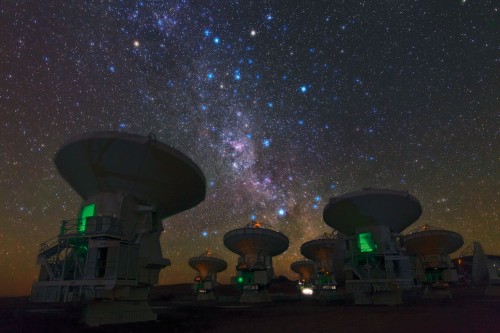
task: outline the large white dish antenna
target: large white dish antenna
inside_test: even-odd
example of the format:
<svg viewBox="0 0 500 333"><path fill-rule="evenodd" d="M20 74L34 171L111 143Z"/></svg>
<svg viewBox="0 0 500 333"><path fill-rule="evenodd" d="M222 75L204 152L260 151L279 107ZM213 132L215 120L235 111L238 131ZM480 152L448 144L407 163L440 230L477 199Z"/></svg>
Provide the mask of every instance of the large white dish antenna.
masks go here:
<svg viewBox="0 0 500 333"><path fill-rule="evenodd" d="M75 190L84 199L101 192L123 192L132 194L148 204L156 205L158 209L159 218L165 218L195 206L203 200L205 195L205 178L199 167L189 158L179 151L155 140L154 136L145 137L128 133L114 132L95 132L85 134L65 143L56 154L54 161L59 172L62 176Z"/></svg>
<svg viewBox="0 0 500 333"><path fill-rule="evenodd" d="M342 233L346 235L353 235L360 228L377 225L381 225L389 227L392 232L401 232L419 218L422 212L422 209L419 201L407 192L383 189L366 189L361 191L349 193L338 197L332 197L323 212L323 216L325 223Z"/></svg>

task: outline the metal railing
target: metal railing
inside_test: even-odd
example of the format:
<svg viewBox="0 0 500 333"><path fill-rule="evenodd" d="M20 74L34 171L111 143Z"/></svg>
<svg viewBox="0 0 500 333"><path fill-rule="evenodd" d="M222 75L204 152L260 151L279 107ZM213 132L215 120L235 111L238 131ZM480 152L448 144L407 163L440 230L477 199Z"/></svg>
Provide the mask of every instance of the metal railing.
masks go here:
<svg viewBox="0 0 500 333"><path fill-rule="evenodd" d="M90 236L101 235L122 238L122 233L121 220L117 218L109 216L96 216L92 217L88 217L84 219L69 220L65 220L61 222L60 236L68 237L73 236L78 237L83 235Z"/></svg>
<svg viewBox="0 0 500 333"><path fill-rule="evenodd" d="M413 281L405 279L382 280L376 279L372 280L354 280L346 281L346 288L347 292L353 293L358 292L375 292L392 291L396 291L409 290L413 288Z"/></svg>
<svg viewBox="0 0 500 333"><path fill-rule="evenodd" d="M45 251L58 245L62 242L61 241L58 236L56 236L40 244L39 254L40 253L45 252Z"/></svg>

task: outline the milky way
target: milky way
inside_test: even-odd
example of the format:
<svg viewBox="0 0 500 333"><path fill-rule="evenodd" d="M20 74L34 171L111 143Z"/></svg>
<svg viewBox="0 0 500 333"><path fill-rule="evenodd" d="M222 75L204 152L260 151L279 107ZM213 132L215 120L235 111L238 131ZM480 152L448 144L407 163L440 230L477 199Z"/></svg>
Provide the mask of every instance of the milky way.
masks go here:
<svg viewBox="0 0 500 333"><path fill-rule="evenodd" d="M429 224L461 232L467 244L479 239L488 253L500 253L499 201L499 54L498 3L491 1L322 1L117 1L101 3L96 1L27 2L5 1L0 9L2 38L0 46L0 217L0 295L27 294L39 271L35 263L39 244L57 235L60 220L76 218L81 199L59 176L51 158L67 139L85 132L104 130L123 131L145 135L153 132L158 140L183 151L201 167L207 179L207 197L199 206L164 221L165 232L161 237L164 255L174 264L162 272L161 283L190 282L196 273L187 264L188 258L209 249L229 261L228 270L221 276L224 283L234 271L236 256L222 245L223 234L256 218L290 237L290 249L274 260L276 273L295 278L288 265L301 258L299 245L331 229L322 221L322 211L329 198L367 187L407 190L421 201L424 214L414 225Z"/></svg>

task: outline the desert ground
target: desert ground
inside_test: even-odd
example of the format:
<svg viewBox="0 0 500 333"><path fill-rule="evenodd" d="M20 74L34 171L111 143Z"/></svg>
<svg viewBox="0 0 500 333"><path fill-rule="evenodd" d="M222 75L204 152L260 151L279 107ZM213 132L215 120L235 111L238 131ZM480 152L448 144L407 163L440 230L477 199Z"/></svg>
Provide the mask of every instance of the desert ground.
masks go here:
<svg viewBox="0 0 500 333"><path fill-rule="evenodd" d="M80 307L76 305L71 306L50 304L30 303L28 297L10 298L0 298L0 332L121 332L233 332L237 333L250 332L410 332L479 332L500 332L500 297L483 297L481 287L472 288L467 286L453 287L453 299L437 300L413 300L403 305L389 306L368 306L354 305L347 302L322 302L298 295L293 283L284 283L273 286L270 290L273 302L261 304L247 304L238 302L238 291L232 286L221 286L218 292L219 301L196 302L190 284L159 286L152 290L150 296L150 304L154 312L158 313L158 320L153 322L88 327L80 323Z"/></svg>

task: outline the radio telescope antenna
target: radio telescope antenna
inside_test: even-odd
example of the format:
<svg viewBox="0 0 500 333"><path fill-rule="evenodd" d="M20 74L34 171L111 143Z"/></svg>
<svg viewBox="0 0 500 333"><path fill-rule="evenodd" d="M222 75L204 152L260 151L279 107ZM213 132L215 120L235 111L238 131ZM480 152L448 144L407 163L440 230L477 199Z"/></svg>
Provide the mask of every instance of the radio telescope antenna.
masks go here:
<svg viewBox="0 0 500 333"><path fill-rule="evenodd" d="M93 132L74 138L62 145L54 157L54 162L60 174L83 200L76 218L63 221L59 233L55 239L42 243L36 262L41 266L38 282L33 285L31 299L35 302L85 302L84 321L91 326L125 322L155 320L157 316L151 310L147 302L149 288L157 284L160 270L170 264L170 260L163 258L159 238L163 228L161 220L195 206L204 200L206 180L200 168L190 159L178 150L157 141L153 134L147 137L119 132Z"/></svg>
<svg viewBox="0 0 500 333"><path fill-rule="evenodd" d="M345 276L343 270L346 248L346 237L339 233L325 233L303 244L300 249L302 255L316 263L316 269L315 283L319 293L318 297L321 299L331 299L337 291L337 285L345 282Z"/></svg>
<svg viewBox="0 0 500 333"><path fill-rule="evenodd" d="M451 297L451 292L449 288L449 284L458 282L458 277L457 272L450 259L450 254L460 249L464 242L462 236L456 232L437 227L426 225L414 229L404 237L404 243L407 253L415 257L415 277L418 282L426 286L424 298L447 298Z"/></svg>
<svg viewBox="0 0 500 333"><path fill-rule="evenodd" d="M198 256L190 258L188 262L190 267L191 267L199 273L195 278L195 283L194 288L198 300L212 300L216 299L214 292L217 285L217 273L224 271L227 267L227 262L217 256L210 251L206 251Z"/></svg>
<svg viewBox="0 0 500 333"><path fill-rule="evenodd" d="M282 233L274 230L265 224L256 221L252 221L244 227L227 232L224 236L224 245L231 251L239 255L238 264L236 268L237 274L232 281L242 288L243 292L240 301L243 302L268 302L271 300L268 294L268 288L274 275L272 263L272 257L280 254L286 251L289 245L289 239Z"/></svg>
<svg viewBox="0 0 500 333"><path fill-rule="evenodd" d="M423 211L419 201L407 192L384 189L376 189L366 188L361 191L353 192L337 197L331 197L323 212L323 218L326 224L347 236L349 243L349 250L344 269L346 276L346 292L353 295L355 304L402 304L402 294L413 289L413 280L409 258L399 246L400 233L418 219Z"/></svg>
<svg viewBox="0 0 500 333"><path fill-rule="evenodd" d="M303 295L312 295L316 286L315 287L316 269L316 264L314 261L306 259L293 262L290 266L291 270L299 275L298 287Z"/></svg>

